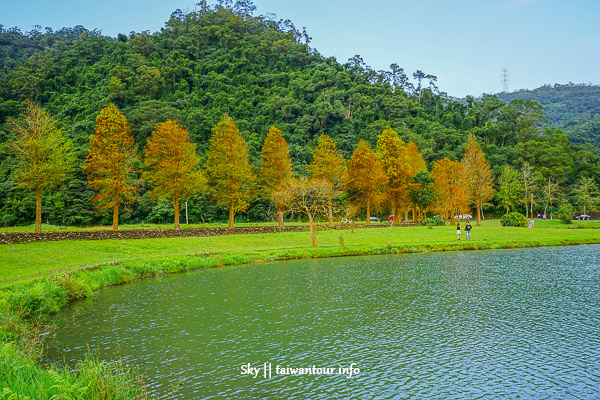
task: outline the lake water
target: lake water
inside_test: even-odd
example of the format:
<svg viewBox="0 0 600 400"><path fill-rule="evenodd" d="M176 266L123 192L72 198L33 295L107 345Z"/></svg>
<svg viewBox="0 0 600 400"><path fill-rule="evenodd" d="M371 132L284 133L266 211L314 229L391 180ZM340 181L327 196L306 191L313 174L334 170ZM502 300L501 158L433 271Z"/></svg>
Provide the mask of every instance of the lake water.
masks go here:
<svg viewBox="0 0 600 400"><path fill-rule="evenodd" d="M208 398L358 398L397 399L498 398L583 399L600 398L600 245L562 247L288 261L204 270L146 280L107 289L94 298L76 303L55 318L59 329L48 354L49 360L80 360L88 345L104 359L122 358L127 363L143 368L152 393L162 396L169 393L171 385L185 379L175 398L185 399ZM278 374L277 367L306 368L303 375ZM260 369L256 378L244 368L249 364ZM265 374L265 363L271 363L271 374Z"/></svg>

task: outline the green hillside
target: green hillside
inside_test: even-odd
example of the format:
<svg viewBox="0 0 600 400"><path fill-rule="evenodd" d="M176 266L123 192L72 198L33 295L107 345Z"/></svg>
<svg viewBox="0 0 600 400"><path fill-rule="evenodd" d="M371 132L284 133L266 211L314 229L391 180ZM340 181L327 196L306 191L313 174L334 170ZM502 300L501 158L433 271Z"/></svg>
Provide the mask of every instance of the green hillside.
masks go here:
<svg viewBox="0 0 600 400"><path fill-rule="evenodd" d="M521 101L506 105L493 95L461 103L450 98L436 87L436 77L419 71L409 75L395 63L386 71L374 71L358 55L343 64L312 49L309 35L296 29L290 20L274 21L262 16L253 17L242 8L210 7L201 1L197 11L186 13L176 10L160 32L120 34L115 39L79 26L54 32L38 30L24 33L16 29L0 29L0 144L12 137L5 120L18 117L26 98L36 101L57 118L65 134L73 140L82 164L98 112L112 101L128 118L138 149L142 149L154 126L168 118L179 120L190 132L200 154L205 155L212 128L226 112L233 118L247 142L253 164L258 168L262 144L269 128L274 125L281 129L288 143L296 174L304 174L319 134L327 133L336 141L345 158L349 158L361 138L373 145L387 124L395 128L405 141L415 141L428 164L445 157L460 159L469 130L479 138L497 176L506 163L518 168L525 160L535 166L541 175L558 180L565 194L580 175L599 176L598 159L590 148L573 145L559 130L547 128L542 109L537 103ZM43 198L44 223L63 225L105 224L111 219L107 213L95 213L85 175L79 168L76 178ZM32 223L34 215L35 195L14 189L10 154L4 145L0 168L0 226ZM166 222L173 218L170 204L150 198L143 186L140 198L121 218L123 223ZM225 211L216 207L206 193L188 199L190 222L198 223L226 219ZM258 221L271 218L273 207L267 200L256 199L242 220Z"/></svg>
<svg viewBox="0 0 600 400"><path fill-rule="evenodd" d="M532 100L544 106L544 113L550 125L562 129L573 143L579 144L592 143L596 148L600 148L600 86L588 85L577 85L573 84L563 85L557 84L553 86L548 85L532 90L522 90L510 93L504 93L498 94L498 98L504 101L509 102L515 99Z"/></svg>

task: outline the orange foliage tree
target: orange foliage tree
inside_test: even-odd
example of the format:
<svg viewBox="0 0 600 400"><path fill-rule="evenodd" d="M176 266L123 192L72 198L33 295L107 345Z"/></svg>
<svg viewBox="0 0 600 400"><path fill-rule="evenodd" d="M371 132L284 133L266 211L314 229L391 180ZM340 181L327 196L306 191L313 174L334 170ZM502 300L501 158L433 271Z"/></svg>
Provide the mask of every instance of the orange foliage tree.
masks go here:
<svg viewBox="0 0 600 400"><path fill-rule="evenodd" d="M136 171L134 164L137 160L133 138L130 134L130 128L125 117L113 103L101 110L97 117L95 134L90 134L90 148L83 166L88 178L88 183L97 193L93 200L97 202L97 209L113 208L113 231L118 230L118 219L119 205L125 205L133 202L137 193L138 182L135 178Z"/></svg>
<svg viewBox="0 0 600 400"><path fill-rule="evenodd" d="M345 188L354 203L366 207L367 217L367 224L370 224L370 214L372 206L378 207L386 198L385 189L388 181L382 163L366 142L361 139L348 164L345 180Z"/></svg>
<svg viewBox="0 0 600 400"><path fill-rule="evenodd" d="M427 170L426 164L416 144L410 141L406 146L404 154L404 160L406 167L405 173L406 177L406 188L404 192L403 201L406 206L405 213L405 217L407 218L409 207L413 207L413 219L416 218L415 206L410 199L409 193L419 185L413 180L419 172Z"/></svg>
<svg viewBox="0 0 600 400"><path fill-rule="evenodd" d="M283 217L286 206L283 203L276 201L277 199L274 193L281 189L282 185L292 177L292 165L289 153L288 145L282 135L280 130L272 126L267 134L263 145L262 154L262 161L259 173L259 180L265 195L270 199L275 202L278 212L278 225L281 229L284 225Z"/></svg>
<svg viewBox="0 0 600 400"><path fill-rule="evenodd" d="M41 193L58 185L70 176L75 161L70 140L66 139L61 133L52 117L38 105L27 99L27 108L18 120L8 119L8 126L16 133L15 138L8 144L14 155L15 168L14 177L18 183L17 187L35 190L36 198L35 232L40 234L42 230L41 201Z"/></svg>
<svg viewBox="0 0 600 400"><path fill-rule="evenodd" d="M254 198L256 190L256 177L249 162L249 157L246 142L239 132L233 119L225 114L212 130L213 133L210 140L205 169L209 188L217 204L229 207L229 228L234 228L234 217L236 212L243 212L248 209L250 200Z"/></svg>
<svg viewBox="0 0 600 400"><path fill-rule="evenodd" d="M152 185L151 195L158 197L165 197L173 199L174 205L174 229L180 229L179 206L180 198L189 196L201 188L204 178L201 170L197 168L201 158L196 154L196 144L189 141L189 132L181 127L176 121L169 120L165 122L157 124L146 146L144 165L149 168L142 176Z"/></svg>
<svg viewBox="0 0 600 400"><path fill-rule="evenodd" d="M405 196L407 176L406 175L406 166L403 158L403 154L405 149L405 144L394 129L388 126L384 130L379 136L376 147L376 153L380 160L386 174L387 180L386 188L387 196L387 201L390 207L391 213L397 216L401 202Z"/></svg>
<svg viewBox="0 0 600 400"><path fill-rule="evenodd" d="M388 126L378 138L376 152L383 165L387 178L387 200L390 206L392 214L397 216L400 208L401 207L405 208L405 216L407 217L409 208L412 204L409 195L410 191L414 186L414 178L418 172L426 170L426 165L416 145L410 142L406 145L394 130Z"/></svg>
<svg viewBox="0 0 600 400"><path fill-rule="evenodd" d="M483 205L494 196L494 177L490 166L486 160L485 156L473 134L469 133L467 145L462 162L466 176L466 192L470 201L476 205L477 225L480 225Z"/></svg>
<svg viewBox="0 0 600 400"><path fill-rule="evenodd" d="M333 227L333 200L341 194L345 167L345 158L336 150L336 143L326 133L319 137L316 148L313 152L313 158L308 168L313 178L321 180L327 183L327 197L328 211L327 215L330 228Z"/></svg>
<svg viewBox="0 0 600 400"><path fill-rule="evenodd" d="M431 177L434 181L433 188L436 199L433 208L437 210L443 218L447 215L451 220L453 216L468 210L468 200L464 189L466 185L464 170L463 165L458 161L454 161L446 158L433 162Z"/></svg>

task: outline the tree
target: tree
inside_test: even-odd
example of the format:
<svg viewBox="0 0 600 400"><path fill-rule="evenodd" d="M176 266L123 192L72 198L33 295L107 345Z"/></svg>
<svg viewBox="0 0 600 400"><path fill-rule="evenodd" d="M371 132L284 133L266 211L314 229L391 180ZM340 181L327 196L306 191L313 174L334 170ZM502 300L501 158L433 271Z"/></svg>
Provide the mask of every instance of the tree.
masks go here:
<svg viewBox="0 0 600 400"><path fill-rule="evenodd" d="M460 214L464 211L468 210L468 199L464 189L467 185L465 177L464 167L461 162L445 158L434 163L431 172L431 176L434 181L433 188L435 195L435 199L434 206L439 212L442 217L447 216L452 220L452 216Z"/></svg>
<svg viewBox="0 0 600 400"><path fill-rule="evenodd" d="M505 165L498 179L498 193L497 191L498 204L502 207L506 209L506 214L508 214L511 209L516 210L517 206L522 202L524 189L520 182L519 173L508 165Z"/></svg>
<svg viewBox="0 0 600 400"><path fill-rule="evenodd" d="M525 215L528 219L530 216L529 204L531 201L531 205L533 205L533 193L537 185L537 179L531 166L528 162L524 162L522 166L520 176L523 183L524 202L526 209ZM531 215L532 217L533 210L531 210Z"/></svg>
<svg viewBox="0 0 600 400"><path fill-rule="evenodd" d="M150 169L145 171L143 176L152 186L151 194L156 197L166 197L173 200L174 210L174 229L180 229L179 214L179 202L181 197L189 197L203 185L204 177L201 170L197 168L201 158L196 154L196 144L189 141L189 132L181 127L177 121L168 120L157 125L146 145L144 165Z"/></svg>
<svg viewBox="0 0 600 400"><path fill-rule="evenodd" d="M372 206L378 207L385 198L385 189L387 182L387 178L382 163L365 141L361 139L348 164L345 182L346 191L351 194L351 200L356 204L362 205L366 207L367 217L367 224L370 224L370 214Z"/></svg>
<svg viewBox="0 0 600 400"><path fill-rule="evenodd" d="M577 181L573 190L573 194L576 196L577 204L583 205L583 214L586 214L586 208L593 205L597 202L598 190L593 178L581 176Z"/></svg>
<svg viewBox="0 0 600 400"><path fill-rule="evenodd" d="M98 193L93 199L97 204L97 209L113 208L113 230L118 231L119 206L130 204L134 201L137 192L138 182L135 178L136 169L134 165L137 160L134 140L130 133L130 128L125 117L113 103L101 110L97 117L95 133L90 135L90 147L87 151L87 156L83 166L88 178L88 185Z"/></svg>
<svg viewBox="0 0 600 400"><path fill-rule="evenodd" d="M324 180L328 185L328 192L327 196L328 208L328 216L329 226L333 228L333 223L332 200L341 194L341 188L343 181L345 166L345 158L336 150L336 144L328 135L324 134L319 137L315 151L314 149L312 161L308 167L312 178Z"/></svg>
<svg viewBox="0 0 600 400"><path fill-rule="evenodd" d="M427 171L419 171L414 178L414 183L410 190L410 199L413 204L419 208L421 221L423 219L423 215L435 200L435 194L432 187L433 185L433 180Z"/></svg>
<svg viewBox="0 0 600 400"><path fill-rule="evenodd" d="M234 228L234 217L236 212L243 212L248 209L250 200L254 198L256 177L249 162L249 157L246 142L239 132L234 121L226 113L212 130L205 168L209 187L217 204L229 207L229 228Z"/></svg>
<svg viewBox="0 0 600 400"><path fill-rule="evenodd" d="M415 182L415 178L418 173L427 170L425 162L415 143L409 142L406 146L404 154L404 160L406 167L405 169L407 178L405 191L406 195L404 196L406 207L405 216L408 217L408 208L412 206L413 208L413 221L416 217L414 207L418 205L411 201L410 193L419 183Z"/></svg>
<svg viewBox="0 0 600 400"><path fill-rule="evenodd" d="M556 194L559 188L559 184L553 181L551 177L549 177L546 183L543 188L542 199L544 202L544 216L548 215L547 214L548 205L552 206L553 201L557 200Z"/></svg>
<svg viewBox="0 0 600 400"><path fill-rule="evenodd" d="M298 179L292 178L285 181L273 195L277 203L283 204L290 210L301 213L307 216L309 221L309 228L313 247L317 247L315 228L316 218L320 215L327 216L327 197L330 189L329 183L321 179L309 178L302 176Z"/></svg>
<svg viewBox="0 0 600 400"><path fill-rule="evenodd" d="M37 104L27 99L27 107L18 120L8 119L8 126L14 130L16 137L8 144L15 157L14 177L18 183L17 187L34 190L36 194L36 205L35 232L40 234L42 230L41 203L41 193L60 184L72 174L75 160L71 141L64 137L51 116Z"/></svg>
<svg viewBox="0 0 600 400"><path fill-rule="evenodd" d="M387 179L386 185L387 199L390 205L391 213L397 216L402 199L405 194L408 175L407 166L403 157L406 146L395 130L387 126L379 136L376 147L376 153L381 162L385 172Z"/></svg>
<svg viewBox="0 0 600 400"><path fill-rule="evenodd" d="M275 194L281 189L283 184L292 177L292 163L290 158L288 145L280 130L272 126L266 136L262 150L262 161L259 176L260 183L266 196L275 202L278 212L278 225L281 229L284 225L283 216L285 209L285 204L277 202Z"/></svg>
<svg viewBox="0 0 600 400"><path fill-rule="evenodd" d="M482 206L493 197L494 193L493 184L494 181L491 169L474 135L470 132L462 163L466 172L467 190L467 194L471 202L475 203L477 216L477 225L479 226L481 223Z"/></svg>

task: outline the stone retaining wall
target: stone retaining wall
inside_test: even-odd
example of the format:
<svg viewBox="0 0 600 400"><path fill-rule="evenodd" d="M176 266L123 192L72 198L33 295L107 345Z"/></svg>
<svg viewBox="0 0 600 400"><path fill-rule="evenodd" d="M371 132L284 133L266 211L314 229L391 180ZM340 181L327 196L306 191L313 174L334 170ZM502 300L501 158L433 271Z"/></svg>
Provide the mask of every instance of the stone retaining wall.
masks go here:
<svg viewBox="0 0 600 400"><path fill-rule="evenodd" d="M238 234L258 234L280 232L290 232L307 230L308 226L288 226L281 228L274 226L241 227L227 228L216 227L212 228L194 228L177 230L171 229L143 229L115 231L71 231L43 232L38 234L31 232L14 232L4 233L0 232L0 244L22 243L44 241L85 240L108 240L112 239L120 240L162 238L220 236ZM363 225L339 225L335 229L367 228L374 228L389 227L389 224L383 224Z"/></svg>

